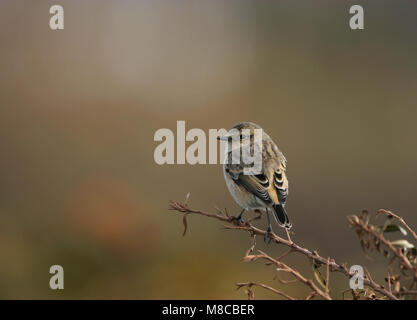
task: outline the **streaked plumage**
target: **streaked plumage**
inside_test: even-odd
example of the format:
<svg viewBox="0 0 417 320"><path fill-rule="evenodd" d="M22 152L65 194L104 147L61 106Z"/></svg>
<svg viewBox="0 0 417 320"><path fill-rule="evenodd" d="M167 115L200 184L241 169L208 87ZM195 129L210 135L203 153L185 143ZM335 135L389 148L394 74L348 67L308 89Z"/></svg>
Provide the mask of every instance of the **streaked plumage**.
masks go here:
<svg viewBox="0 0 417 320"><path fill-rule="evenodd" d="M269 209L273 212L277 222L281 226L287 228L291 228L291 224L284 208L288 193L288 182L286 174L286 160L284 156L270 137L263 130L262 137L262 169L260 174L254 175L245 175L243 172L245 166L252 166L241 162L238 164L226 163L222 166L226 183L231 194L235 200L242 208L247 210L251 209L264 210ZM232 129L236 129L240 132L244 129L250 129L251 133L251 146L253 143L253 133L254 129L263 129L254 123L246 122L235 124Z"/></svg>

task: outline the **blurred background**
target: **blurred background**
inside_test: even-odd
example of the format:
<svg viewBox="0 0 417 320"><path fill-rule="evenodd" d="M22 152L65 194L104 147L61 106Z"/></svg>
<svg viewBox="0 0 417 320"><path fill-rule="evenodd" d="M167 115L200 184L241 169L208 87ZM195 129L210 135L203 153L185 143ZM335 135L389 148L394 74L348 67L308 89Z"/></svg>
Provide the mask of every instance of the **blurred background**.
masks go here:
<svg viewBox="0 0 417 320"><path fill-rule="evenodd" d="M220 165L157 165L154 161L154 132L162 127L176 131L176 120L186 120L186 129L231 128L236 122L250 121L260 124L287 156L290 187L287 209L292 220L295 241L341 263L366 265L376 281L383 282L386 263L383 257L375 256L373 261L365 259L356 236L347 226L346 216L367 209L372 212L382 207L402 215L412 227L417 228L417 150L416 146L417 80L416 2L410 1L364 1L365 31L352 31L349 27L349 7L358 2L348 1L148 1L40 1L2 0L0 9L0 298L47 298L208 299L246 299L244 291L235 291L235 283L249 281L263 282L299 297L307 295L309 291L299 284L284 285L273 279L273 269L260 263L243 263L242 258L251 242L246 233L221 230L221 223L190 215L188 234L183 238L182 216L168 210L169 199L182 201L191 190L190 206L212 212L215 205L237 214L240 210L227 191ZM54 264L63 265L65 272L65 289L54 291L49 288L49 267ZM63 5L65 15L65 30L49 30L49 7L54 4ZM310 263L304 256L296 255L287 261L309 277L313 277ZM330 285L335 297L342 298L340 291L348 288L346 277L332 275ZM274 255L282 253L284 248L266 245L258 238L258 247ZM278 298L260 289L255 289L255 298ZM257 223L265 229L266 220Z"/></svg>

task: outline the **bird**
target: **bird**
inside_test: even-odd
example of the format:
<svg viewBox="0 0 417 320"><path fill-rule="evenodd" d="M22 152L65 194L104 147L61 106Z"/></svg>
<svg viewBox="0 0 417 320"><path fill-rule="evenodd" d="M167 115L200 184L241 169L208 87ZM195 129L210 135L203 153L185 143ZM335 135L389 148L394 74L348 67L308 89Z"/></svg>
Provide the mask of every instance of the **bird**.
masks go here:
<svg viewBox="0 0 417 320"><path fill-rule="evenodd" d="M288 231L292 226L285 208L288 192L288 181L286 173L286 165L287 161L285 157L271 138L259 125L251 122L241 122L236 124L230 129L226 135L218 137L218 140L228 141L226 149L225 160L223 167L223 173L226 184L230 193L236 202L242 209L236 219L239 224L243 223L242 216L244 212L250 210L266 212L268 220L268 226L264 240L271 240L270 235L273 231L268 212L272 211L276 221L280 227L284 227L289 238ZM252 166L242 161L231 161L233 151L236 147L233 144L233 139L239 142L238 148L242 149L245 145L254 150L255 138L256 129L261 129L262 139L259 143L262 149L258 149L262 154L262 163L259 171L247 174L244 169ZM242 160L242 154L239 159Z"/></svg>

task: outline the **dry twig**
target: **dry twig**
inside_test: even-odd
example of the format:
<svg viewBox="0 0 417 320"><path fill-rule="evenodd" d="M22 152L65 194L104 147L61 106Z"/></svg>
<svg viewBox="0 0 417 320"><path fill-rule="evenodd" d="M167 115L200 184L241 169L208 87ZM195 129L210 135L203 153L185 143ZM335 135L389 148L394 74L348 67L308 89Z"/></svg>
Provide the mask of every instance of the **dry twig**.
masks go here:
<svg viewBox="0 0 417 320"><path fill-rule="evenodd" d="M326 265L327 269L326 280L327 278L325 291L318 288L313 281L306 278L297 271L280 261L282 257L275 259L265 253L261 252L257 255L250 255L255 246L255 242L248 251L245 258L254 260L261 259L267 260L276 266L279 271L284 271L290 273L299 281L310 287L313 291L307 298L309 299L315 296L320 296L324 299L330 299L328 285L330 272L339 272L350 278L355 274L350 273L345 264L337 264L334 259L326 258L319 255L316 251L305 248L297 244L290 239L285 239L278 236L274 233L268 234L274 243L284 245L291 249L285 255L295 252L301 253L310 259L319 266ZM247 231L253 236L258 235L265 236L267 232L254 226L249 221L242 225L238 225L236 217L230 216L225 212L218 210L218 213L209 213L199 210L192 209L176 201L171 201L170 206L170 210L174 210L179 212L184 213L184 225L186 230L186 223L187 215L192 214L200 215L219 220L228 224L223 227L232 230L242 230ZM363 281L364 285L372 289L372 291L377 292L384 298L395 300L399 298L383 286L373 281L369 275L363 275ZM283 293L266 285L251 282L238 285L238 287L246 286L250 295L251 293L251 287L256 285L267 289L283 296ZM354 220L355 224L366 228L373 233L373 231L359 221ZM406 261L399 252L398 255L406 264ZM375 236L380 237L376 233Z"/></svg>
<svg viewBox="0 0 417 320"><path fill-rule="evenodd" d="M362 247L365 251L370 251L374 250L384 253L386 257L391 257L390 261L388 265L391 271L386 279L390 292L399 297L404 296L404 290L400 292L401 283L400 282L401 277L400 273L396 273L392 266L396 260L399 262L399 270L404 277L412 279L409 289L412 289L417 283L417 251L414 245L404 239L397 240L393 241L389 240L385 237L385 233L399 231L404 235L408 233L400 227L392 222L393 217L410 232L414 239L416 234L401 217L389 211L381 209L377 212L376 217L378 217L382 214L386 214L388 218L383 226L376 226L370 223L370 217L367 211L364 211L359 215L348 216L349 225L355 229L360 239ZM382 243L385 249L380 248Z"/></svg>

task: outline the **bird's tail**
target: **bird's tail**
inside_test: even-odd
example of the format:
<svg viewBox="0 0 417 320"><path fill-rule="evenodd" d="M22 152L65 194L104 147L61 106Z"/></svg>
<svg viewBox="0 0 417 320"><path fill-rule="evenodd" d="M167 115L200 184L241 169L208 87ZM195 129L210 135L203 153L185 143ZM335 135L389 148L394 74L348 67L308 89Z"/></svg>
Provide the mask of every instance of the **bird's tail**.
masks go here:
<svg viewBox="0 0 417 320"><path fill-rule="evenodd" d="M280 204L275 204L277 205L273 205L274 213L275 218L279 225L288 229L290 229L292 226L291 222L289 220L288 216L284 207Z"/></svg>

